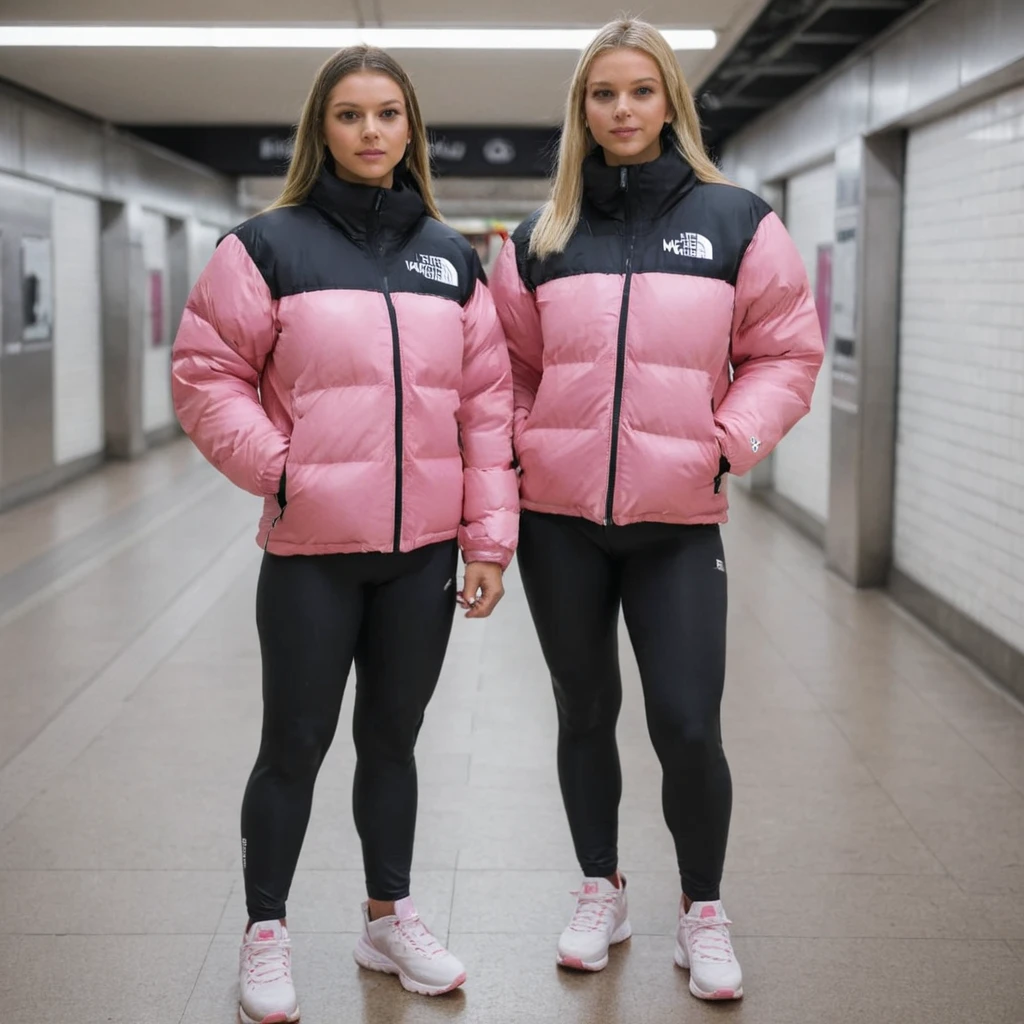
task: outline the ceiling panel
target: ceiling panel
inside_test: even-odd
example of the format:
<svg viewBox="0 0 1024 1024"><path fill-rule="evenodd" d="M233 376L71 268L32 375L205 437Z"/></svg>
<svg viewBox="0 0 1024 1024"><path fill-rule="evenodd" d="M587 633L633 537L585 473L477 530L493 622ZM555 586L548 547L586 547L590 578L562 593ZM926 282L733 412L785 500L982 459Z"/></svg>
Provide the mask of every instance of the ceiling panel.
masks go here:
<svg viewBox="0 0 1024 1024"><path fill-rule="evenodd" d="M257 59L252 51L219 51L213 57L206 51L182 50L157 54L144 50L74 50L24 49L3 54L3 75L38 92L116 123L154 124L225 123L290 123L296 120L315 73L326 55L308 51L262 51ZM395 54L414 80L425 117L432 123L463 124L550 125L559 122L576 58L573 53L496 53L450 52L439 62L436 54L423 50ZM688 55L682 55L685 70Z"/></svg>
<svg viewBox="0 0 1024 1024"><path fill-rule="evenodd" d="M76 24L109 23L131 24L172 23L180 24L241 23L267 22L272 23L328 23L359 24L358 0L295 0L284 8L280 0L173 0L109 0L1 0L0 17L4 23L57 23ZM370 0L362 1L372 7Z"/></svg>
<svg viewBox="0 0 1024 1024"><path fill-rule="evenodd" d="M359 23L360 16L369 24L415 25L434 24L499 24L519 26L558 24L584 26L601 24L618 16L622 6L591 0L520 0L514 7L507 3L477 3L468 14L464 0L399 0L296 0L284 7L279 0L181 0L144 3L137 0L2 0L0 12L4 22L64 23L119 22L129 24L156 23L256 23ZM634 13L664 27L715 27L727 25L747 0L652 0Z"/></svg>
<svg viewBox="0 0 1024 1024"><path fill-rule="evenodd" d="M103 119L132 124L291 123L296 119L315 72L330 51L294 50L9 48L0 50L0 76ZM615 2L587 0L523 0L516 6L485 1L467 15L464 0L432 0L426 15L423 0L294 0L284 8L279 0L178 0L174 6L159 0L0 0L0 22L82 23L257 23L294 24L356 24L365 16L368 23L409 24L596 25L617 15L622 8ZM567 88L578 55L574 52L394 51L415 80L425 112L432 123L462 124L551 125L560 121ZM695 88L723 58L767 0L653 0L635 12L663 27L713 27L721 34L717 50L679 53L680 63Z"/></svg>
<svg viewBox="0 0 1024 1024"><path fill-rule="evenodd" d="M559 0L555 4L548 0L517 0L516 4L482 4L474 6L469 17L464 0L430 0L428 20L432 23L498 23L520 27L551 25L578 26L597 26L619 17L623 6L607 0ZM744 5L745 0L651 0L641 8L631 7L632 13L664 28L715 28L727 26L736 11ZM384 25L419 25L424 23L424 0L377 0Z"/></svg>

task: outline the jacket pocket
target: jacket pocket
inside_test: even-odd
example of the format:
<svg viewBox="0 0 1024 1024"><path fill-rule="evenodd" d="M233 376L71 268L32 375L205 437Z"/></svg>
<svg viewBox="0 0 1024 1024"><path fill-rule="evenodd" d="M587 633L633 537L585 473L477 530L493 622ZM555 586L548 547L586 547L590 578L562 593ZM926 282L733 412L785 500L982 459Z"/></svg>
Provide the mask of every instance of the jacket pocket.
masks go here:
<svg viewBox="0 0 1024 1024"><path fill-rule="evenodd" d="M285 468L282 472L276 497L279 507L279 512L278 519L283 516L287 503L287 469Z"/></svg>
<svg viewBox="0 0 1024 1024"><path fill-rule="evenodd" d="M718 472L714 479L714 494L720 494L724 476L730 471L731 465L724 454L720 454Z"/></svg>

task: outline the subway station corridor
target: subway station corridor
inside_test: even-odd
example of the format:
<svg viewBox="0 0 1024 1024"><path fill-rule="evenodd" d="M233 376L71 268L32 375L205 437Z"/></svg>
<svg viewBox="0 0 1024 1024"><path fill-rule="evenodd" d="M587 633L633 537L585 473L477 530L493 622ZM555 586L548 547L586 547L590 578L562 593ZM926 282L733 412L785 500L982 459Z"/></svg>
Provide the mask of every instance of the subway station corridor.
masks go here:
<svg viewBox="0 0 1024 1024"><path fill-rule="evenodd" d="M433 1001L405 993L393 978L359 972L352 959L363 889L359 846L351 820L351 698L321 776L289 909L298 991L306 1024L464 1021L468 1024L729 1021L748 1024L1020 1024L1024 1019L1024 714L879 592L855 591L826 571L819 550L734 485L732 520L725 532L730 582L730 649L723 727L736 791L723 897L745 976L746 999L728 1007L698 1003L672 960L678 883L660 804L660 774L647 735L635 666L624 653L625 700L619 728L625 783L621 822L622 866L629 880L633 934L599 976L559 971L553 954L579 882L556 779L554 705L514 562L506 600L485 624L458 620L439 691L428 712L417 755L422 793L412 889L423 916L469 968L465 989ZM0 907L0 1020L7 1024L104 1021L147 1024L227 1024L237 1018L237 948L245 921L238 835L239 802L259 741L260 687L253 598L261 553L253 541L256 501L233 488L181 440L132 463L115 464L0 517Z"/></svg>

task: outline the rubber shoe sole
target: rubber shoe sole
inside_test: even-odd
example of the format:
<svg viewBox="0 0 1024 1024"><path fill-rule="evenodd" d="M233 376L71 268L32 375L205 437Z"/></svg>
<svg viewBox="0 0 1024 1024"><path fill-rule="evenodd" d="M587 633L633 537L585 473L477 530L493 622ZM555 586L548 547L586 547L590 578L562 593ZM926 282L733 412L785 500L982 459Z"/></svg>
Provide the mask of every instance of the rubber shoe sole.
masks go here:
<svg viewBox="0 0 1024 1024"><path fill-rule="evenodd" d="M405 989L413 993L428 996L438 996L447 994L459 988L466 982L467 976L464 972L448 985L439 987L426 985L410 977L394 962L366 941L365 936L361 936L353 953L355 961L361 968L375 972L396 975Z"/></svg>
<svg viewBox="0 0 1024 1024"><path fill-rule="evenodd" d="M738 1000L743 998L743 991L742 986L736 989L718 989L712 992L706 992L698 987L693 980L691 972L689 983L691 994L700 999L708 1001L719 1001ZM681 945L677 942L675 954L675 963L681 969L689 971L689 964L686 952Z"/></svg>
<svg viewBox="0 0 1024 1024"><path fill-rule="evenodd" d="M609 962L609 956L607 952L602 959L592 962L586 962L577 957L564 956L559 952L557 959L558 965L568 969L587 972L598 972L606 968ZM632 933L628 918L612 936L609 942L609 947L617 945L629 939Z"/></svg>
<svg viewBox="0 0 1024 1024"><path fill-rule="evenodd" d="M300 1019L300 1010L296 1006L296 1010L290 1015L284 1012L269 1014L258 1020L249 1016L240 1006L238 1016L242 1024L296 1024Z"/></svg>

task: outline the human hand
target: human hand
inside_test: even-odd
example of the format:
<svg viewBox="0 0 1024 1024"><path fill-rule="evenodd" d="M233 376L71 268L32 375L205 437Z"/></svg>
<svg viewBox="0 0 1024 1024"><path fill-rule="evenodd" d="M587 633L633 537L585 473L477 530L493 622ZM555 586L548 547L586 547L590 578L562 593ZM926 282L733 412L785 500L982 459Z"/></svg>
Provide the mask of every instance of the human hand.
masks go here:
<svg viewBox="0 0 1024 1024"><path fill-rule="evenodd" d="M501 566L495 563L481 562L469 562L466 566L463 590L457 596L458 605L466 609L466 618L487 618L504 595Z"/></svg>

